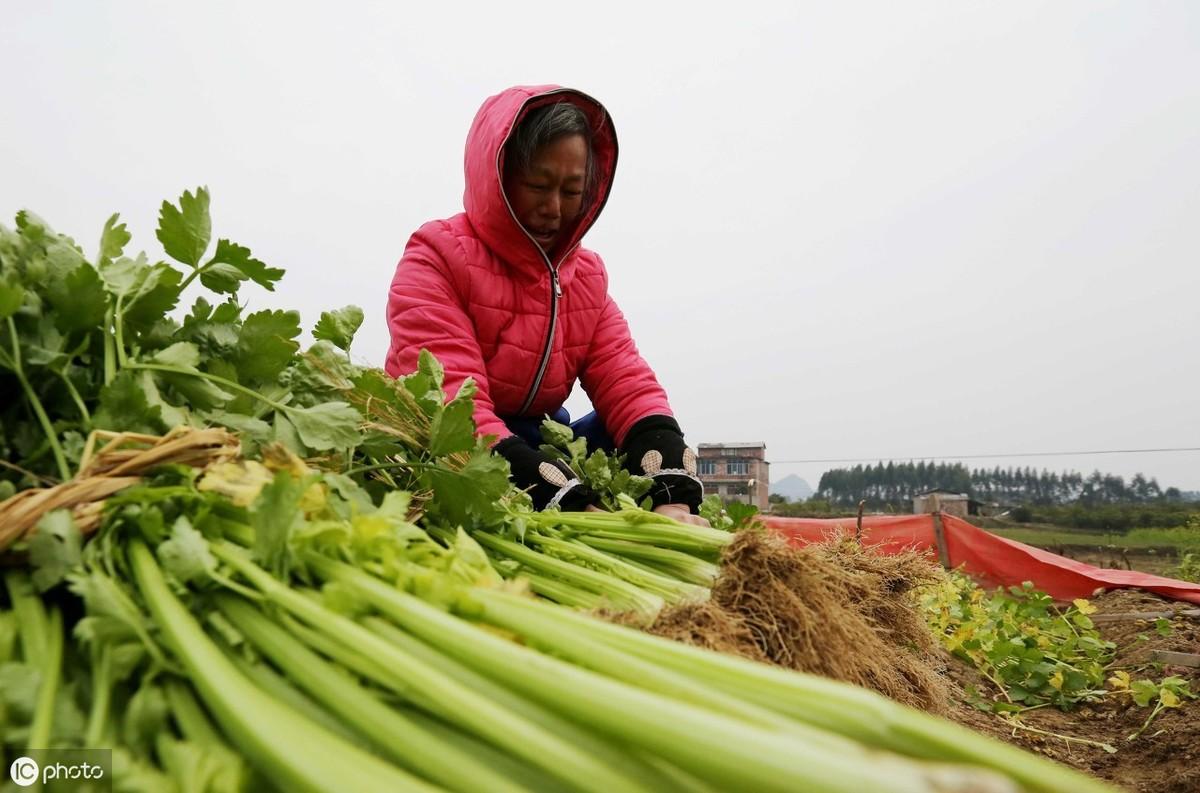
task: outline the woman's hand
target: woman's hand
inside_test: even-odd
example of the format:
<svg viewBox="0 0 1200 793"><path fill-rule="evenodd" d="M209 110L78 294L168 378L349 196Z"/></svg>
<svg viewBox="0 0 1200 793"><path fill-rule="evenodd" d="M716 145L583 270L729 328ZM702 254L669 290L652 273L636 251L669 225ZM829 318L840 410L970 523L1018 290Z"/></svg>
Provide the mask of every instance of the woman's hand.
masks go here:
<svg viewBox="0 0 1200 793"><path fill-rule="evenodd" d="M683 523L704 527L710 527L709 522L701 516L691 514L689 507L683 504L665 504L654 508L653 511L671 518Z"/></svg>

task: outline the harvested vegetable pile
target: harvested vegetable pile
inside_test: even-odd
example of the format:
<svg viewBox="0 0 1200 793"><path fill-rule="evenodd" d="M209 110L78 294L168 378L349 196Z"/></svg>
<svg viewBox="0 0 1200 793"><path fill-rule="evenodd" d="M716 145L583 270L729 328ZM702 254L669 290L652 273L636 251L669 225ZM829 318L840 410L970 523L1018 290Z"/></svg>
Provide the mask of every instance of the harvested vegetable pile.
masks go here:
<svg viewBox="0 0 1200 793"><path fill-rule="evenodd" d="M447 400L438 361L423 353L417 371L399 379L353 364L347 352L363 313L352 306L322 315L313 332L317 344L301 355L299 315L284 311L246 313L237 291L247 280L271 289L282 275L227 239L212 245L206 190L162 206L157 237L176 265L123 255L129 236L114 216L105 227L96 262L31 214L19 214L16 231L0 227L0 389L17 396L0 406L0 513L14 519L0 540L5 559L0 607L0 751L7 757L49 749L112 748L112 789L154 791L703 791L739 789L770 791L1108 791L1097 781L856 686L692 647L596 619L575 609L616 606L652 621L665 606L708 599L730 527L689 527L638 508L611 458L578 459L592 477L609 478L608 513L538 513L509 485L507 464L474 435L472 383ZM207 289L184 319L168 317L189 287Z"/></svg>
<svg viewBox="0 0 1200 793"><path fill-rule="evenodd" d="M944 710L949 696L939 671L943 661L913 595L915 589L935 579L940 572L918 553L887 556L862 548L851 540L836 538L795 549L780 536L748 529L738 534L722 556L721 570L709 601L669 608L649 629L653 634L867 687L906 704L932 711Z"/></svg>

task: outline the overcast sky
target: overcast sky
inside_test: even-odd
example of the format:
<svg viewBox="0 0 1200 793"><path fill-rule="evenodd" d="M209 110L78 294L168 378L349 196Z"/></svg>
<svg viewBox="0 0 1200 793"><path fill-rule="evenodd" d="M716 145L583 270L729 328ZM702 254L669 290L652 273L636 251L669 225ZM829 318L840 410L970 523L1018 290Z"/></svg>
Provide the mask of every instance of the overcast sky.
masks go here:
<svg viewBox="0 0 1200 793"><path fill-rule="evenodd" d="M736 3L710 15L694 4L450 3L80 2L10 8L0 29L0 218L29 207L93 252L105 217L120 210L138 246L161 255L153 234L158 202L202 183L213 191L214 234L240 242L288 274L275 294L245 289L252 306L298 308L309 326L324 308L360 304L368 315L353 352L366 363L381 364L388 342L383 314L388 284L407 238L422 222L461 211L463 141L482 99L509 85L554 82L585 90L610 108L622 152L611 200L584 243L605 257L616 297L692 443L762 440L772 460L1200 446L1200 4L1192 2ZM982 461L1157 476L1161 484L1200 490L1200 452ZM798 473L815 485L826 465L775 463L772 478Z"/></svg>

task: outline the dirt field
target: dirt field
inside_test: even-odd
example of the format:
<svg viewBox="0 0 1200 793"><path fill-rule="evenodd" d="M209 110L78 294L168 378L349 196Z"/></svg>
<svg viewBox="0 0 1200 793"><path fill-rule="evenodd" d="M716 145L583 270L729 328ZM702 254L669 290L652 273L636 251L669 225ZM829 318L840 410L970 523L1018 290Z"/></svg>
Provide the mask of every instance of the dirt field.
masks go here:
<svg viewBox="0 0 1200 793"><path fill-rule="evenodd" d="M1127 697L1111 697L1106 702L1084 706L1068 714L1049 707L1023 714L1021 723L1034 729L1111 745L1117 752L1110 753L1099 747L1015 728L996 716L967 705L965 693L950 717L973 728L1109 780L1126 790L1142 793L1195 793L1200 790L1200 700L1187 701L1182 708L1164 710L1140 738L1126 740L1141 727L1151 710L1130 704ZM1179 617L1173 620L1169 637L1158 636L1151 621L1129 621L1096 623L1104 638L1116 643L1119 651L1111 669L1126 669L1135 678L1176 674L1190 680L1192 690L1200 694L1200 670L1181 667L1157 668L1149 662L1153 649L1200 653L1200 619ZM1138 591L1121 589L1092 599L1100 614L1176 610L1190 606ZM951 659L948 673L960 690L970 684L986 696L991 684L973 668Z"/></svg>
<svg viewBox="0 0 1200 793"><path fill-rule="evenodd" d="M1100 550L1093 548L1070 546L1048 547L1053 552L1097 567L1113 569L1126 569L1170 577L1179 563L1179 558L1173 554Z"/></svg>

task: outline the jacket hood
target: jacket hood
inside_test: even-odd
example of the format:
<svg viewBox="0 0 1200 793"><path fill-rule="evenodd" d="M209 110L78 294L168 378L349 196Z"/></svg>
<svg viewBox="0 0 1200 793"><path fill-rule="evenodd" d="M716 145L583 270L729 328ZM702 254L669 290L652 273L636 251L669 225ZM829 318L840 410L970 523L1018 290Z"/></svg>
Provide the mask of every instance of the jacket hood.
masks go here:
<svg viewBox="0 0 1200 793"><path fill-rule="evenodd" d="M499 257L521 271L539 275L546 272L546 260L537 244L522 228L511 210L503 190L504 146L513 130L524 116L534 108L567 100L579 107L587 116L593 132L592 155L595 159L597 184L594 197L585 213L575 224L571 234L553 263L556 267L578 244L601 212L611 189L618 152L615 130L606 109L594 99L581 92L554 85L512 87L487 99L476 114L466 142L464 207L469 221L485 244Z"/></svg>

